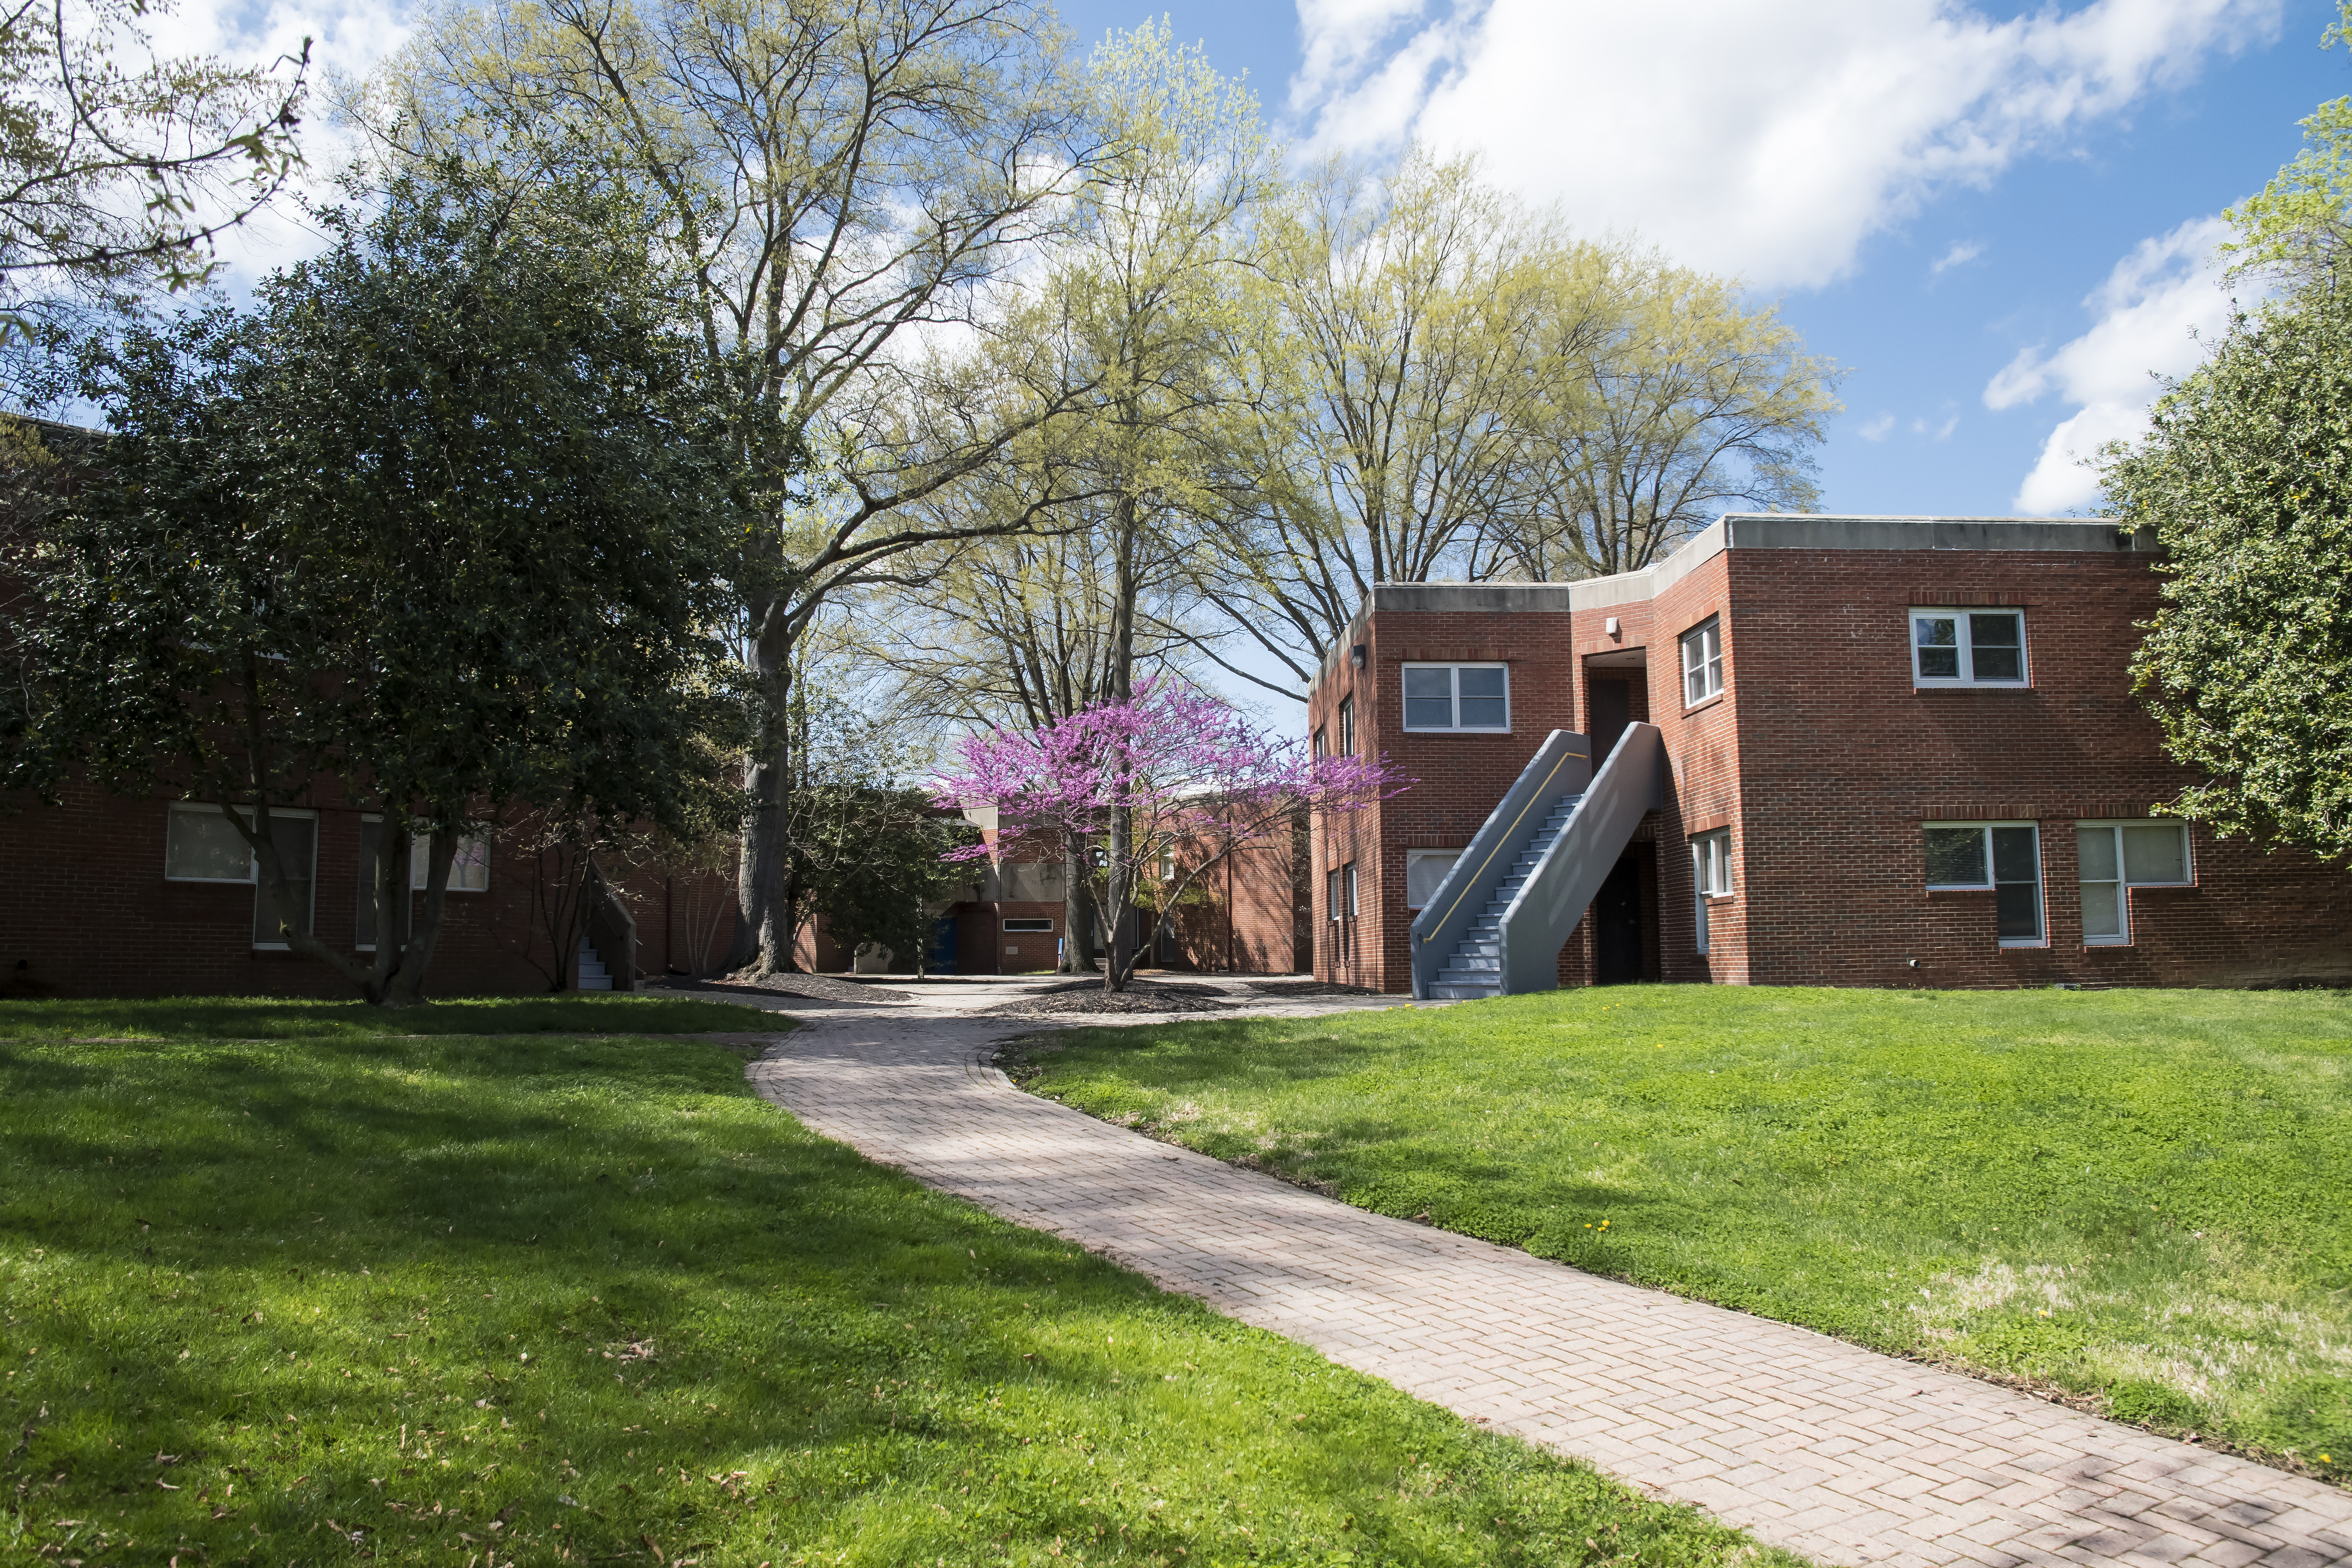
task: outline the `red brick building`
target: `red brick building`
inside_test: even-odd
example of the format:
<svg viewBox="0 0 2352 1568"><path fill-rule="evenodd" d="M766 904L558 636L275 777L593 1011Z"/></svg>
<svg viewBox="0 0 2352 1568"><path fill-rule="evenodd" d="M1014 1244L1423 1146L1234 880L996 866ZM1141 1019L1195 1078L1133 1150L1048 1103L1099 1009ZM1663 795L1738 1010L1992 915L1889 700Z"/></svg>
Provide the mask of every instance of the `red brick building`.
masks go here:
<svg viewBox="0 0 2352 1568"><path fill-rule="evenodd" d="M1379 585L1310 693L1310 723L1325 749L1385 753L1419 784L1381 806L1312 825L1315 973L1331 981L1442 995L1534 988L1538 942L1545 979L1567 985L1623 980L1890 985L2262 984L2352 979L2352 879L2302 853L2266 853L2153 814L2188 782L2130 689L2126 661L2158 601L2150 543L2103 521L1731 515L1650 570L1575 583ZM1548 897L1566 912L1548 925L1536 908Z"/></svg>
<svg viewBox="0 0 2352 1568"><path fill-rule="evenodd" d="M247 849L213 806L157 795L130 798L80 786L52 805L26 795L0 797L0 862L12 871L10 893L0 900L0 995L116 995L232 994L346 997L352 987L324 963L293 953L263 915ZM426 990L431 995L524 994L562 987L604 988L642 976L711 972L734 937L734 899L728 880L707 871L665 866L656 853L602 861L594 877L580 862L495 843L469 847L454 868ZM294 805L271 809L280 856L302 876L311 933L344 952L372 952L376 913L362 854L377 826L373 815L346 806L325 784Z"/></svg>
<svg viewBox="0 0 2352 1568"><path fill-rule="evenodd" d="M1142 949L1140 967L1195 973L1303 973L1313 961L1312 909L1307 888L1307 825L1284 839L1242 847L1200 872L1176 907L1156 931L1129 928ZM936 972L969 974L1013 974L1054 970L1069 933L1065 865L1040 846L1023 840L975 866L973 883L940 913L929 966ZM1168 875L1196 868L1191 847L1179 847L1161 868ZM997 842L993 813L982 808L970 814L992 847Z"/></svg>

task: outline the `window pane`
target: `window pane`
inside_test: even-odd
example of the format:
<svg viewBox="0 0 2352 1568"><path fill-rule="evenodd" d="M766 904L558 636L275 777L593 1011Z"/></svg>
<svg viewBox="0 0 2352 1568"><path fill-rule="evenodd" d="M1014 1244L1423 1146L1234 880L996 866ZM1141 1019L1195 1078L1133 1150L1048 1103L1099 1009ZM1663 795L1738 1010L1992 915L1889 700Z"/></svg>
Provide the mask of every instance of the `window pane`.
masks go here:
<svg viewBox="0 0 2352 1568"><path fill-rule="evenodd" d="M1451 694L1451 669L1444 668L1419 667L1407 668L1404 672L1404 689L1407 698L1421 697L1448 698Z"/></svg>
<svg viewBox="0 0 2352 1568"><path fill-rule="evenodd" d="M1996 827L1991 830L1994 878L1997 882L2039 881L2039 871L2034 829L2029 827Z"/></svg>
<svg viewBox="0 0 2352 1568"><path fill-rule="evenodd" d="M1957 617L1919 616L1915 618L1915 640L1917 647L1918 673L1922 679L1958 679L1959 672Z"/></svg>
<svg viewBox="0 0 2352 1568"><path fill-rule="evenodd" d="M2115 881L2118 876L2114 828L2106 826L2077 827L2080 879L2085 882Z"/></svg>
<svg viewBox="0 0 2352 1568"><path fill-rule="evenodd" d="M1328 918L1335 921L1342 918L1344 912L1341 903L1341 883L1339 871L1335 868L1327 874L1327 905Z"/></svg>
<svg viewBox="0 0 2352 1568"><path fill-rule="evenodd" d="M1408 697L1405 703L1405 721L1407 727L1416 729L1444 729L1452 727L1452 714L1450 700L1444 698L1433 699Z"/></svg>
<svg viewBox="0 0 2352 1568"><path fill-rule="evenodd" d="M173 809L169 813L165 875L168 879L245 882L251 879L251 853L236 826L222 812Z"/></svg>
<svg viewBox="0 0 2352 1568"><path fill-rule="evenodd" d="M357 907L354 932L354 945L362 948L373 947L377 939L376 864L375 858L382 827L381 821L363 821L360 825L360 839L357 871Z"/></svg>
<svg viewBox="0 0 2352 1568"><path fill-rule="evenodd" d="M2121 906L2117 886L2111 882L2086 882L2082 885L2081 891L2084 936L2090 939L2121 937Z"/></svg>
<svg viewBox="0 0 2352 1568"><path fill-rule="evenodd" d="M1996 891L1997 934L2002 940L2039 938L2042 933L2039 903L2039 889L2035 884L2023 882L2005 882L1998 885Z"/></svg>
<svg viewBox="0 0 2352 1568"><path fill-rule="evenodd" d="M2020 636L2021 619L2012 613L1970 615L1969 618L1970 661L1973 679L1979 681L2022 679L2022 653Z"/></svg>
<svg viewBox="0 0 2352 1568"><path fill-rule="evenodd" d="M1990 883L1985 859L1983 829L1972 827L1955 828L1929 828L1926 830L1927 879L1928 885L1983 887Z"/></svg>
<svg viewBox="0 0 2352 1568"><path fill-rule="evenodd" d="M1462 668L1458 672L1460 695L1464 698L1491 698L1500 700L1505 694L1506 670L1503 667Z"/></svg>
<svg viewBox="0 0 2352 1568"><path fill-rule="evenodd" d="M293 918L306 934L311 924L311 879L315 863L316 820L272 816L270 839L278 853L293 900ZM256 885L253 939L256 944L285 943L287 937L262 889Z"/></svg>
<svg viewBox="0 0 2352 1568"><path fill-rule="evenodd" d="M1424 908L1434 899L1444 878L1458 858L1458 851L1417 852L1408 857L1407 879L1407 902L1410 907Z"/></svg>
<svg viewBox="0 0 2352 1568"><path fill-rule="evenodd" d="M2121 829L2126 879L2134 883L2180 884L2189 881L2185 827L2177 825L2131 826Z"/></svg>
<svg viewBox="0 0 2352 1568"><path fill-rule="evenodd" d="M1973 614L1969 616L1971 646L1978 650L2003 647L2014 648L2020 646L2019 617L2012 613Z"/></svg>
<svg viewBox="0 0 2352 1568"><path fill-rule="evenodd" d="M449 887L454 890L480 892L487 890L488 883L487 842L483 838L470 837L461 840L451 869Z"/></svg>
<svg viewBox="0 0 2352 1568"><path fill-rule="evenodd" d="M1345 912L1352 919L1358 915L1358 874L1356 866L1352 862L1343 868L1343 893Z"/></svg>
<svg viewBox="0 0 2352 1568"><path fill-rule="evenodd" d="M1462 701L1461 727L1467 729L1504 729L1507 724L1507 702L1500 697L1471 697L1465 694Z"/></svg>

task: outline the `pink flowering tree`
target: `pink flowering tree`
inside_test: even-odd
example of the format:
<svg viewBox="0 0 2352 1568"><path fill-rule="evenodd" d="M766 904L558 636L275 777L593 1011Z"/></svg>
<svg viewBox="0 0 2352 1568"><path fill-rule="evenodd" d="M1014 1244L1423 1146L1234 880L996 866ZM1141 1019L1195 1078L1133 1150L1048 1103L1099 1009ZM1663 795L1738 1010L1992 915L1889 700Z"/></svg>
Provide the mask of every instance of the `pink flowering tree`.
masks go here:
<svg viewBox="0 0 2352 1568"><path fill-rule="evenodd" d="M1142 687L1130 700L1100 704L1034 730L996 731L966 737L938 794L941 805L994 805L998 816L997 843L953 851L950 859L978 858L1027 840L1093 869L1101 908L1111 921L1106 989L1123 991L1131 978L1139 952L1121 910L1147 911L1154 928L1201 878L1239 849L1287 835L1301 810L1344 814L1391 797L1411 784L1383 758L1311 756L1304 742L1259 731L1225 702L1171 681ZM1159 874L1172 859L1174 875Z"/></svg>

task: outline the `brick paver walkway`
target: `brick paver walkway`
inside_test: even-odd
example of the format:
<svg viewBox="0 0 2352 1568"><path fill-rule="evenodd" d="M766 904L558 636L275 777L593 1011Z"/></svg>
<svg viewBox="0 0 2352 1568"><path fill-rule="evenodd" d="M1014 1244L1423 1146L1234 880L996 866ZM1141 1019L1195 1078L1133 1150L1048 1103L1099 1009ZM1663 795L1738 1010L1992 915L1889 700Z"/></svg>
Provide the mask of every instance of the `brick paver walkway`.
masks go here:
<svg viewBox="0 0 2352 1568"><path fill-rule="evenodd" d="M2075 1413L1996 1386L1870 1352L1805 1331L1590 1276L1513 1250L1376 1215L1120 1130L1016 1089L983 1060L987 1043L1036 1026L966 1017L921 1003L891 1008L792 1008L805 1023L749 1069L761 1093L867 1155L1013 1220L1067 1237L1244 1321L1279 1332L1472 1419L1550 1447L1824 1563L1990 1565L2118 1563L2309 1568L2352 1562L2352 1493Z"/></svg>

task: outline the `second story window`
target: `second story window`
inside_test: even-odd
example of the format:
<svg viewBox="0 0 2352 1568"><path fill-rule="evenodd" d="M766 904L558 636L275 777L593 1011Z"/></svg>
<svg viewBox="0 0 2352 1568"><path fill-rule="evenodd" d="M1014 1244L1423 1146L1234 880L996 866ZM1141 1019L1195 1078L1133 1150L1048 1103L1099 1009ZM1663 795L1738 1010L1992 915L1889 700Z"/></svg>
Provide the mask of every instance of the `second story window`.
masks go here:
<svg viewBox="0 0 2352 1568"><path fill-rule="evenodd" d="M1403 666L1404 728L1409 731L1468 731L1501 732L1509 730L1507 666L1499 664L1432 665Z"/></svg>
<svg viewBox="0 0 2352 1568"><path fill-rule="evenodd" d="M1682 636L1681 642L1685 705L1690 707L1721 693L1724 684L1720 618L1712 617Z"/></svg>
<svg viewBox="0 0 2352 1568"><path fill-rule="evenodd" d="M1339 738L1339 753L1344 755L1354 755L1357 752L1356 718L1353 700L1350 696L1342 700L1338 712Z"/></svg>
<svg viewBox="0 0 2352 1568"><path fill-rule="evenodd" d="M1915 686L2021 686L2025 684L2026 668L2021 611L2011 609L1915 609L1910 612Z"/></svg>
<svg viewBox="0 0 2352 1568"><path fill-rule="evenodd" d="M1312 755L1318 759L1328 754L1325 727L1318 726L1313 731L1312 742Z"/></svg>

